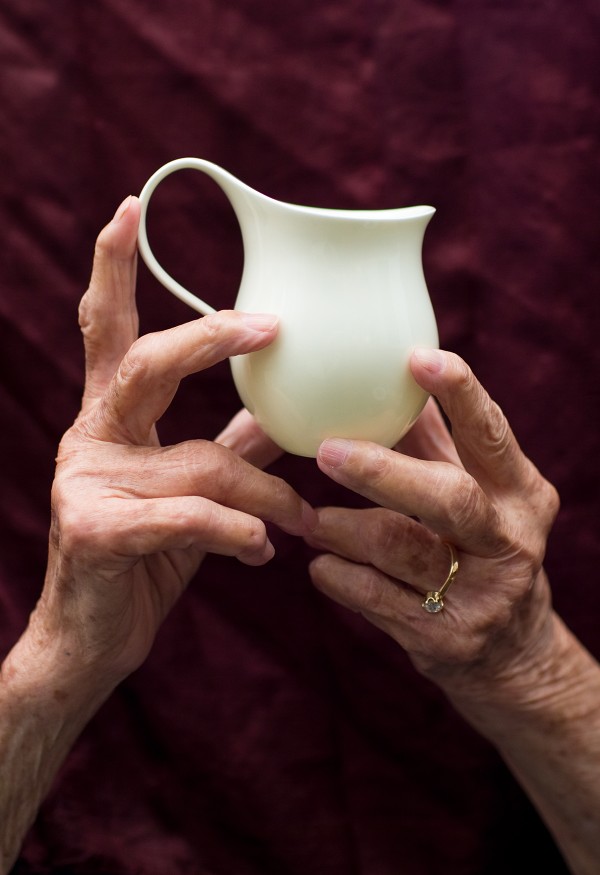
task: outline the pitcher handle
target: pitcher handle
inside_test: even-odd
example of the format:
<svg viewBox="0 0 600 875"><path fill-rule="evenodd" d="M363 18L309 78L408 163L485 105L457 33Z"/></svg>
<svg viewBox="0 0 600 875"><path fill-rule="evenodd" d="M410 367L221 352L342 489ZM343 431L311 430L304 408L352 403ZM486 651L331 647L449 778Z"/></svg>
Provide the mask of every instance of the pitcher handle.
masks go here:
<svg viewBox="0 0 600 875"><path fill-rule="evenodd" d="M159 183L172 173L182 169L196 169L211 175L211 164L202 159L192 158L180 158L172 161L159 168L148 180L144 186L139 196L141 211L138 235L138 249L146 265L159 282L167 288L174 295L194 309L204 315L215 313L215 309L192 293L179 283L160 265L151 248L148 239L146 225L146 217L148 205L151 197Z"/></svg>

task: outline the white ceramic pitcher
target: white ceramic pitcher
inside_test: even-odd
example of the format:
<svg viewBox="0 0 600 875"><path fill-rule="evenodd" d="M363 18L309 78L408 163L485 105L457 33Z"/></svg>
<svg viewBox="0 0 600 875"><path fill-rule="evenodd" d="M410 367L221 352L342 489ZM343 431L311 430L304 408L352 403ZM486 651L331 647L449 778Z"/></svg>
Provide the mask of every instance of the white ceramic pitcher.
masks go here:
<svg viewBox="0 0 600 875"><path fill-rule="evenodd" d="M140 253L149 269L168 290L205 316L215 310L182 286L158 263L150 248L146 228L146 210L155 187L173 171L190 168L202 171L214 179L229 198L241 228L244 251L244 268L235 308L243 311L273 313L279 317L278 338L266 349L231 359L233 378L242 401L268 435L287 452L314 458L321 441L332 436L374 441L390 448L406 433L422 409L427 396L413 380L407 363L414 346L438 347L436 322L422 268L422 243L425 229L435 209L427 206L380 210L335 210L283 203L257 192L215 164L199 158L183 158L169 162L154 173L141 191Z"/></svg>

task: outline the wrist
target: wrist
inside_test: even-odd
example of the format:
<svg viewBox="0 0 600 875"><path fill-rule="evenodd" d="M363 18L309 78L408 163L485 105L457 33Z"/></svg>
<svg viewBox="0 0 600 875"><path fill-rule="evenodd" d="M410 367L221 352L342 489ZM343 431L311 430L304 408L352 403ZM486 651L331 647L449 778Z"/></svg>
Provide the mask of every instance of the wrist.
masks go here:
<svg viewBox="0 0 600 875"><path fill-rule="evenodd" d="M53 719L70 727L76 733L84 726L115 688L117 681L103 674L98 668L79 658L76 646L67 636L50 637L39 629L35 612L26 630L4 660L1 673L3 697L9 699L16 708L22 702L31 714L38 711L48 720Z"/></svg>
<svg viewBox="0 0 600 875"><path fill-rule="evenodd" d="M490 676L485 674L476 682L446 692L454 705L472 725L497 745L502 746L504 738L512 739L516 728L537 732L544 727L551 728L564 721L565 715L569 715L569 721L591 721L600 726L600 672L598 664L554 612L550 612L542 632L518 658Z"/></svg>
<svg viewBox="0 0 600 875"><path fill-rule="evenodd" d="M57 773L80 733L110 693L111 688L90 675L84 667L78 666L66 655L64 643L57 638L49 641L35 632L35 622L31 622L0 667L0 872L7 872L17 856L24 837L34 820L40 805L48 792Z"/></svg>

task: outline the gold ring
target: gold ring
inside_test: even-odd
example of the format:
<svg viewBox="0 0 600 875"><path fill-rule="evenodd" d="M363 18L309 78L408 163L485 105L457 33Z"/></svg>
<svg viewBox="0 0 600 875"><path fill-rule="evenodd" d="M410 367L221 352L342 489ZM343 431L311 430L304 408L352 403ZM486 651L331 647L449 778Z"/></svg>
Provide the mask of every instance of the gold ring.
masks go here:
<svg viewBox="0 0 600 875"><path fill-rule="evenodd" d="M450 553L451 562L449 571L445 581L438 591L428 591L425 598L421 606L429 613L436 613L441 612L444 608L444 604L443 597L452 583L458 571L459 565L455 550L452 544L448 542L444 542L448 548Z"/></svg>

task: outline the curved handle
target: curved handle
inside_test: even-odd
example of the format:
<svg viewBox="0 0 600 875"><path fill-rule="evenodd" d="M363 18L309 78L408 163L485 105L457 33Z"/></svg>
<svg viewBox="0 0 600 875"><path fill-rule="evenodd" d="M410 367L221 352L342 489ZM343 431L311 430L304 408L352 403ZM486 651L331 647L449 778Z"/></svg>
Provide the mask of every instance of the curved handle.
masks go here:
<svg viewBox="0 0 600 875"><path fill-rule="evenodd" d="M195 158L182 158L173 160L160 168L148 179L139 196L141 211L138 235L138 245L139 251L148 268L159 281L163 285L174 295L194 309L204 315L216 312L216 310L189 291L174 279L159 263L153 253L148 240L146 225L147 208L151 197L158 184L173 172L183 169L196 169L213 176L211 169L215 166L201 159Z"/></svg>

